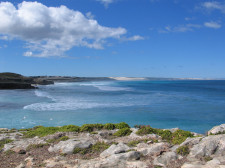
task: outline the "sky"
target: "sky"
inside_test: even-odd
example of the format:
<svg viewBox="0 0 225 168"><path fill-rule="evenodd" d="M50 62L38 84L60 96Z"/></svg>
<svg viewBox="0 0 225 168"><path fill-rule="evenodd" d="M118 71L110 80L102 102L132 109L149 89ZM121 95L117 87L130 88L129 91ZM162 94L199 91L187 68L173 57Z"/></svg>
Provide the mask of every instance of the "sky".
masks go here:
<svg viewBox="0 0 225 168"><path fill-rule="evenodd" d="M15 0L13 1L0 1L0 72L14 72L29 76L32 75L55 75L101 77L116 76L139 77L165 77L188 78L225 78L225 0L138 0L49 0L25 1Z"/></svg>

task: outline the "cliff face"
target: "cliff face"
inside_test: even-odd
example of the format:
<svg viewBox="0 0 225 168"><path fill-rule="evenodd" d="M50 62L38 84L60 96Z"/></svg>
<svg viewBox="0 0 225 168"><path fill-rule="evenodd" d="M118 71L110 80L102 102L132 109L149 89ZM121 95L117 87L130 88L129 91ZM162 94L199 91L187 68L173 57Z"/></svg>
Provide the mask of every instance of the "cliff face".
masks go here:
<svg viewBox="0 0 225 168"><path fill-rule="evenodd" d="M0 89L33 89L38 88L32 85L33 84L37 84L41 85L54 84L54 83L55 82L42 79L35 79L32 77L26 77L19 74L13 73L0 73Z"/></svg>

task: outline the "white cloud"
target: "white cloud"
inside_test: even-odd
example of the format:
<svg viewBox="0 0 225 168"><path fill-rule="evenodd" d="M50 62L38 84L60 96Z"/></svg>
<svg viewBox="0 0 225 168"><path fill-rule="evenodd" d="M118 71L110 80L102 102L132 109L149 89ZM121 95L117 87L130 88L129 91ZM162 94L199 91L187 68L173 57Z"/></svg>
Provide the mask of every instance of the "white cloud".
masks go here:
<svg viewBox="0 0 225 168"><path fill-rule="evenodd" d="M219 10L224 13L225 13L225 3L222 3L217 1L213 1L211 2L205 2L201 5L206 9L211 10Z"/></svg>
<svg viewBox="0 0 225 168"><path fill-rule="evenodd" d="M102 5L103 3L105 7L108 7L108 5L116 1L114 0L96 0L102 3Z"/></svg>
<svg viewBox="0 0 225 168"><path fill-rule="evenodd" d="M64 56L64 52L65 52L76 46L78 47L83 46L98 49L102 49L106 39L111 38L120 39L122 35L126 34L126 29L120 27L116 28L106 27L102 26L95 20L88 18L78 11L71 10L64 6L56 7L48 7L40 3L36 2L26 2L24 1L16 7L10 2L0 2L0 33L1 37L6 36L11 38L15 38L20 39L26 41L28 50L24 55L29 56L43 57L56 56Z"/></svg>
<svg viewBox="0 0 225 168"><path fill-rule="evenodd" d="M9 40L9 37L5 35L1 35L3 36L0 36L0 40Z"/></svg>
<svg viewBox="0 0 225 168"><path fill-rule="evenodd" d="M160 33L177 32L183 32L194 31L194 30L202 27L201 25L197 24L183 24L185 25L180 25L172 27L171 26L167 26L163 29L159 30Z"/></svg>
<svg viewBox="0 0 225 168"><path fill-rule="evenodd" d="M123 38L120 40L125 41L133 41L144 40L145 38L141 36L137 35L127 38Z"/></svg>
<svg viewBox="0 0 225 168"><path fill-rule="evenodd" d="M209 22L205 22L204 25L209 28L211 28L218 29L222 27L219 23L215 22L211 22L213 21Z"/></svg>
<svg viewBox="0 0 225 168"><path fill-rule="evenodd" d="M86 15L87 18L90 19L94 19L95 16L90 12L87 12Z"/></svg>
<svg viewBox="0 0 225 168"><path fill-rule="evenodd" d="M23 55L27 57L30 57L34 54L30 51L28 51L23 54Z"/></svg>

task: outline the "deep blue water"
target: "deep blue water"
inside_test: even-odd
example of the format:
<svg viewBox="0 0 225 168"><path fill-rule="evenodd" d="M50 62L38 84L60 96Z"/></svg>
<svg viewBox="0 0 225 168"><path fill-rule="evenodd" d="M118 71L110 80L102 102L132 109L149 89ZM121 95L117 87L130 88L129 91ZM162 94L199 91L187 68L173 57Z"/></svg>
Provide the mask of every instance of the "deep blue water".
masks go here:
<svg viewBox="0 0 225 168"><path fill-rule="evenodd" d="M133 126L136 124L147 124L157 128L169 128L178 127L182 129L187 130L204 133L213 126L225 123L225 81L190 81L130 81L96 82L70 83L57 83L54 85L42 86L37 90L0 90L0 127L11 128L29 128L37 125L52 126L66 125L69 124L81 125L85 123L105 123L110 122L115 123L124 121Z"/></svg>

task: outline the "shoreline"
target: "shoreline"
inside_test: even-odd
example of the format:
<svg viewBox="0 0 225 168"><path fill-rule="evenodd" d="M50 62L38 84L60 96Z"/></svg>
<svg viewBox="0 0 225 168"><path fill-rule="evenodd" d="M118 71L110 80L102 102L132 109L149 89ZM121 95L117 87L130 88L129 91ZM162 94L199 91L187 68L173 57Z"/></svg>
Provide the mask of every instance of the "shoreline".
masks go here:
<svg viewBox="0 0 225 168"><path fill-rule="evenodd" d="M104 124L85 124L79 127L74 125L70 125L59 127L48 127L38 126L28 129L19 129L21 130L0 128L0 162L1 168L11 167L22 168L31 168L35 167L46 168L56 167L79 168L112 168L116 167L125 168L147 168L151 167L156 168L189 168L193 167L204 168L208 168L217 167L225 164L225 145L225 124L213 127L206 135L197 134L175 128L171 129L159 129L153 128L147 125L136 125L136 128L132 128L127 124L123 122L115 124L110 123Z"/></svg>

